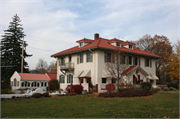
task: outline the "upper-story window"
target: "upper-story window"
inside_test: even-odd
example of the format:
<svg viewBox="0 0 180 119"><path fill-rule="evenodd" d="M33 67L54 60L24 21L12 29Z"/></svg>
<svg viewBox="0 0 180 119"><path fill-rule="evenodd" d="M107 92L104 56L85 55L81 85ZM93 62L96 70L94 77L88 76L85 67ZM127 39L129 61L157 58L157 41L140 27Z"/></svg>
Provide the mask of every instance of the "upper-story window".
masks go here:
<svg viewBox="0 0 180 119"><path fill-rule="evenodd" d="M71 56L69 56L69 62L71 62Z"/></svg>
<svg viewBox="0 0 180 119"><path fill-rule="evenodd" d="M83 63L83 54L78 55L80 56L80 63Z"/></svg>
<svg viewBox="0 0 180 119"><path fill-rule="evenodd" d="M125 60L126 56L125 55L121 55L120 63L123 64L125 64Z"/></svg>
<svg viewBox="0 0 180 119"><path fill-rule="evenodd" d="M112 84L116 83L116 78L112 78L111 82Z"/></svg>
<svg viewBox="0 0 180 119"><path fill-rule="evenodd" d="M146 58L145 61L145 67L152 67L152 63L151 59Z"/></svg>
<svg viewBox="0 0 180 119"><path fill-rule="evenodd" d="M90 52L86 53L86 62L92 62L92 54L93 53Z"/></svg>
<svg viewBox="0 0 180 119"><path fill-rule="evenodd" d="M132 56L129 56L129 65L132 65Z"/></svg>
<svg viewBox="0 0 180 119"><path fill-rule="evenodd" d="M61 62L59 63L64 64L65 63L64 58L65 57L61 57Z"/></svg>
<svg viewBox="0 0 180 119"><path fill-rule="evenodd" d="M120 43L118 42L116 42L116 46L120 47Z"/></svg>
<svg viewBox="0 0 180 119"><path fill-rule="evenodd" d="M111 62L111 53L107 52L105 54L105 62Z"/></svg>
<svg viewBox="0 0 180 119"><path fill-rule="evenodd" d="M132 45L129 45L129 49L132 49Z"/></svg>
<svg viewBox="0 0 180 119"><path fill-rule="evenodd" d="M84 46L83 45L83 42L80 42L80 47Z"/></svg>
<svg viewBox="0 0 180 119"><path fill-rule="evenodd" d="M135 57L134 61L134 65L138 65L138 57Z"/></svg>

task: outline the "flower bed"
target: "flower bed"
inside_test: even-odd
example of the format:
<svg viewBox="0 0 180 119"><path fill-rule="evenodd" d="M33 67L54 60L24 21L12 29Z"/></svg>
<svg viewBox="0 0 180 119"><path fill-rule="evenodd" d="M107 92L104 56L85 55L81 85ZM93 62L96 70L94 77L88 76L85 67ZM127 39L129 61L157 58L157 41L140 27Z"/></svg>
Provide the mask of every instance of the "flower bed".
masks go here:
<svg viewBox="0 0 180 119"><path fill-rule="evenodd" d="M152 95L152 93L147 91L141 90L128 90L118 93L101 93L97 96L100 97L108 98L109 96L109 98L116 97L135 97L148 96Z"/></svg>

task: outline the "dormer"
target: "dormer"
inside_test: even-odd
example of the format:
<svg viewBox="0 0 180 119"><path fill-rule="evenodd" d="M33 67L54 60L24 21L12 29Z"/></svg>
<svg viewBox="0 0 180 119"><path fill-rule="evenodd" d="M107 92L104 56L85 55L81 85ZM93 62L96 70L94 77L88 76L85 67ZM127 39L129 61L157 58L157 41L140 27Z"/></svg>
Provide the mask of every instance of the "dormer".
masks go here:
<svg viewBox="0 0 180 119"><path fill-rule="evenodd" d="M129 42L130 41L126 41L120 44L123 45L121 46L128 48L129 49L133 49L135 47L135 43Z"/></svg>
<svg viewBox="0 0 180 119"><path fill-rule="evenodd" d="M121 47L121 45L123 42L123 41L115 38L110 40L106 43L110 43L112 45L119 47Z"/></svg>
<svg viewBox="0 0 180 119"><path fill-rule="evenodd" d="M93 42L94 41L89 39L83 38L85 39L82 39L75 42L79 43L79 47L82 47L89 44Z"/></svg>

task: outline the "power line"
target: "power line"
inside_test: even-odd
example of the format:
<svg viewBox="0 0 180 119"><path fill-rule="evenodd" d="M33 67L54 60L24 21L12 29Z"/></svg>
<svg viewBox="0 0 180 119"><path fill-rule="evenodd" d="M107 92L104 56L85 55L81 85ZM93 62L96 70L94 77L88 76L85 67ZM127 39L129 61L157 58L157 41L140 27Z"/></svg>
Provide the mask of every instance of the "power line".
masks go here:
<svg viewBox="0 0 180 119"><path fill-rule="evenodd" d="M53 52L53 53L57 51L53 51L41 49L33 47L28 46L28 48L40 50L49 52Z"/></svg>

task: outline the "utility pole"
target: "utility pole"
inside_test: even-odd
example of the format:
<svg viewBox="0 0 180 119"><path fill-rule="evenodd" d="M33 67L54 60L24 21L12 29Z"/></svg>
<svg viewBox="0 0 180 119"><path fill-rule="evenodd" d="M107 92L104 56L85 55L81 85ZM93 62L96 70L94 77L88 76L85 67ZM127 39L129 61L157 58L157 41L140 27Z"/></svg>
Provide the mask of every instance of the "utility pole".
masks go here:
<svg viewBox="0 0 180 119"><path fill-rule="evenodd" d="M21 73L23 73L23 59L24 55L23 57L24 47L24 37L23 35L22 48L22 53L21 58L22 56L21 63Z"/></svg>

